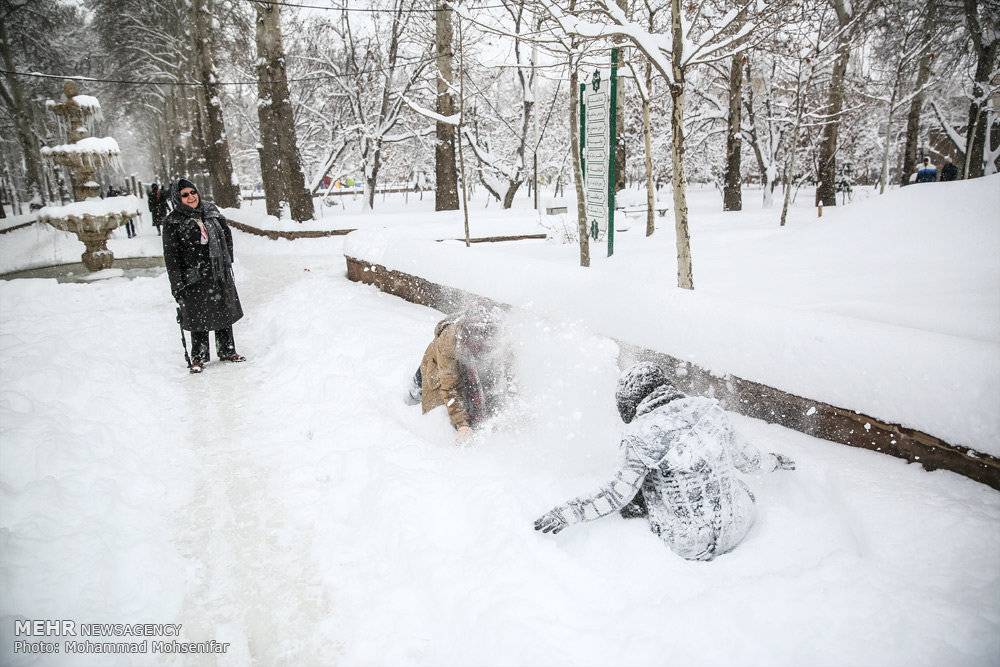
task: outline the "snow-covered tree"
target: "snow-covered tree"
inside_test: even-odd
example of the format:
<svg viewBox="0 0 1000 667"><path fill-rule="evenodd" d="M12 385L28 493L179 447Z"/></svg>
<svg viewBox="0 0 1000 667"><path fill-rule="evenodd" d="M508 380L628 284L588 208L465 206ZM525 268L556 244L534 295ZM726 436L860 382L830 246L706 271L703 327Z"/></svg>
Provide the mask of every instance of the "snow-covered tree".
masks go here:
<svg viewBox="0 0 1000 667"><path fill-rule="evenodd" d="M287 201L292 219L297 221L310 220L313 216L312 196L306 189L295 131L293 111L289 96L281 22L280 5L258 4L256 22L257 68L259 99L257 104L261 139L261 169L269 214L277 215L282 201Z"/></svg>
<svg viewBox="0 0 1000 667"><path fill-rule="evenodd" d="M567 14L548 0L541 0L564 31L589 38L624 36L643 52L667 83L672 102L671 125L672 138L671 147L672 186L676 237L678 287L694 289L688 222L685 165L685 105L688 93L687 82L693 71L701 65L729 60L738 52L748 48L756 30L763 24L763 3L749 3L724 11L722 7L705 0L696 4L683 3L679 0L671 0L669 7L669 27L666 34L653 33L629 18L614 0L593 0L594 19L586 19Z"/></svg>
<svg viewBox="0 0 1000 667"><path fill-rule="evenodd" d="M339 21L330 26L345 48L340 61L328 60L327 67L350 111L352 121L347 130L352 135L364 173L366 198L369 208L373 208L378 179L384 163L386 149L393 144L412 140L419 136L429 136L435 129L409 112L406 97L421 81L424 72L433 61L433 43L414 43L409 30L414 19L415 0L394 0L389 17L377 14L371 18L371 25L359 30L352 25L351 13L344 10Z"/></svg>

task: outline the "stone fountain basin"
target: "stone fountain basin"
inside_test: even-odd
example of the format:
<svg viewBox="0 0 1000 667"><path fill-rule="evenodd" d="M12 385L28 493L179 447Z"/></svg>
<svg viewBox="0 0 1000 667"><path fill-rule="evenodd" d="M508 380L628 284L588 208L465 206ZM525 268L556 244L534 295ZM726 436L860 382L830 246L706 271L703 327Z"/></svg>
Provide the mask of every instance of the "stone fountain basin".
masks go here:
<svg viewBox="0 0 1000 667"><path fill-rule="evenodd" d="M96 272L90 271L84 264L77 262L23 270L0 274L0 280L29 279L54 279L61 283L91 283L98 279L118 277L129 279L152 277L157 278L163 276L165 281L165 269L163 257L149 257L115 258L115 268Z"/></svg>
<svg viewBox="0 0 1000 667"><path fill-rule="evenodd" d="M111 230L125 223L129 218L138 216L141 209L141 202L137 197L129 195L102 199L93 198L80 202L75 202L62 206L48 206L38 210L38 219L61 230L76 233L97 233Z"/></svg>
<svg viewBox="0 0 1000 667"><path fill-rule="evenodd" d="M42 147L41 152L43 157L81 160L85 158L110 159L118 157L120 153L120 148L116 140L111 137L86 137L74 143L65 144L49 147Z"/></svg>

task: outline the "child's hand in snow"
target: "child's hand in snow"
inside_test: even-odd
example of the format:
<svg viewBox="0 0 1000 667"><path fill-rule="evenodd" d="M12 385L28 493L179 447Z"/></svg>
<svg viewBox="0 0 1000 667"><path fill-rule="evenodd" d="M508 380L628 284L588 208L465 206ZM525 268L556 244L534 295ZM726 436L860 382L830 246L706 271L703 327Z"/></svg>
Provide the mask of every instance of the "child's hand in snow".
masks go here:
<svg viewBox="0 0 1000 667"><path fill-rule="evenodd" d="M560 507L556 507L540 517L534 523L534 530L546 533L552 532L553 534L557 534L567 526L568 522L564 517Z"/></svg>

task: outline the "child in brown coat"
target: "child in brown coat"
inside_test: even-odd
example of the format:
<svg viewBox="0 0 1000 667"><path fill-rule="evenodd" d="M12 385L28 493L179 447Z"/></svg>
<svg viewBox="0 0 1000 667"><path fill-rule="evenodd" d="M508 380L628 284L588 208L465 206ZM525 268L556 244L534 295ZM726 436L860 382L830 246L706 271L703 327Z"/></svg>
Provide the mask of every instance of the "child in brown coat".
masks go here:
<svg viewBox="0 0 1000 667"><path fill-rule="evenodd" d="M434 338L428 346L411 385L408 402L414 405L419 402L424 413L442 405L446 407L451 422L456 431L456 440L461 443L469 440L472 435L472 428L497 413L509 379L506 359L499 346L502 312L497 308L478 306L441 320L435 327Z"/></svg>

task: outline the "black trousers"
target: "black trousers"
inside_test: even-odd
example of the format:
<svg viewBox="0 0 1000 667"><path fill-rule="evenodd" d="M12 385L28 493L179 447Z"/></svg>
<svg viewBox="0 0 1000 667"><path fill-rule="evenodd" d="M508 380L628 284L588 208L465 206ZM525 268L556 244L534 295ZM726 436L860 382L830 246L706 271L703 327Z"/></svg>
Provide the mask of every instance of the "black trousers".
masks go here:
<svg viewBox="0 0 1000 667"><path fill-rule="evenodd" d="M136 236L135 224L133 219L129 219L125 226L127 232L128 238L132 238Z"/></svg>
<svg viewBox="0 0 1000 667"><path fill-rule="evenodd" d="M209 331L191 331L191 355L192 359L210 360ZM215 330L216 351L218 356L227 355L235 354L235 346L232 327Z"/></svg>

